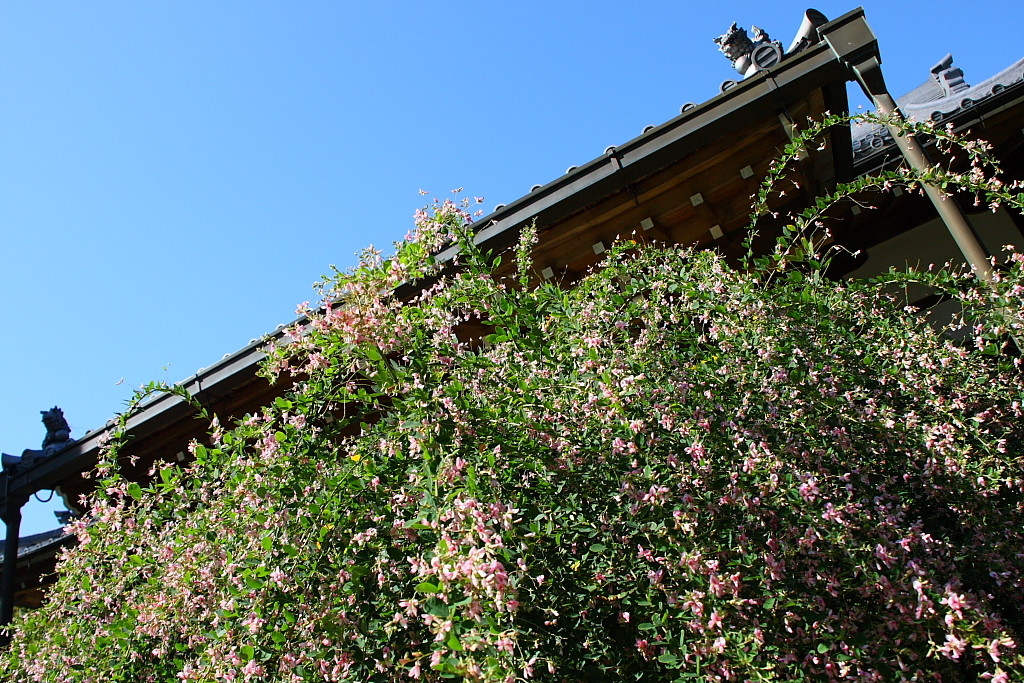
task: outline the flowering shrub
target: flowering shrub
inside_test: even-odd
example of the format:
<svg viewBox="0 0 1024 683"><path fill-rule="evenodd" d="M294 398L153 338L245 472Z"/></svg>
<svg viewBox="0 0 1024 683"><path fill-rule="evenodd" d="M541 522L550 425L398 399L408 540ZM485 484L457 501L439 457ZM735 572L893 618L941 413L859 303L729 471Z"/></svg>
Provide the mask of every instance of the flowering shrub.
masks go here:
<svg viewBox="0 0 1024 683"><path fill-rule="evenodd" d="M712 252L619 243L597 271L569 289L530 278L534 231L526 230L515 253L516 275L497 277L497 259L474 247L466 203L438 203L417 214L417 228L389 259L369 249L357 269L323 284L323 305L306 310L308 322L268 349L267 375L296 374L296 390L231 426L214 421L209 444L194 443L189 467L165 463L147 488L121 478L115 463L132 449L116 438L101 464L91 517L72 524L80 543L66 554L47 605L20 620L2 674L14 681L422 681L767 680L1019 680L1024 670L1024 529L1020 361L1001 346L1019 325L1024 273L1017 254L991 287L954 271L893 276L879 283L840 283L824 279L814 231L835 195L796 219L775 253L737 270ZM900 278L926 282L963 302L977 344L956 344L886 292ZM452 240L461 246L461 271L442 274L430 254ZM970 189L1018 207L1023 198L981 176ZM845 190L919 183L923 178L897 171ZM437 281L410 302L395 298L399 284L428 278ZM763 203L781 177L782 164L766 182Z"/></svg>

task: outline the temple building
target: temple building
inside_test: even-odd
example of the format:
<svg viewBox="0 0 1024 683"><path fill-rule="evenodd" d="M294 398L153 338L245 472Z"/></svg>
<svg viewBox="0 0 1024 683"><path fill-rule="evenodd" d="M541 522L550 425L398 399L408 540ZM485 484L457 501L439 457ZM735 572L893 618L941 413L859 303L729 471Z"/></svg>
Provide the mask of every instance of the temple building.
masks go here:
<svg viewBox="0 0 1024 683"><path fill-rule="evenodd" d="M880 112L933 121L988 140L1003 166L1005 180L1024 179L1024 59L973 84L948 55L937 54L934 68L922 75L923 85L898 98L886 92L879 45L860 8L832 21L812 10L793 20L798 32L788 48L757 27L751 34L735 25L715 41L736 71L707 102L683 104L680 114L619 145L478 220L476 242L496 254L515 244L522 227L535 220L539 238L534 254L537 278L569 283L585 275L619 236L720 250L728 259L742 256L751 202L772 162L808 120L848 111L847 83L859 83ZM989 267L986 259L1011 243L1024 248L1024 219L1002 209L993 211L956 196L948 199L897 191L866 196L872 211L853 200L841 206L831 226L831 239L851 253L832 262L831 277L869 277L908 264L971 263L983 277ZM60 530L18 539L20 508L35 491L56 490L73 513L83 513L81 497L89 493L93 482L88 478L111 424L73 440L51 416L43 449L4 458L0 505L8 530L0 595L0 623L10 622L13 607L38 607L52 578L58 550L74 541ZM798 189L770 198L770 211L781 215L801 209L840 183L898 164L917 165L938 151L894 135L883 125L835 125L818 145L804 149L792 175ZM196 400L223 421L255 411L291 387L286 380L274 385L257 376L265 339L230 354L181 383ZM188 442L207 438L203 423L194 419L194 409L178 397L160 394L127 420L136 462L122 462L124 476L143 483L155 461L189 462ZM782 223L767 216L759 225L761 246L773 245ZM935 307L936 316L950 313L924 292L910 304ZM440 260L453 264L457 246L440 252ZM398 295L411 298L418 290L416 284L406 284Z"/></svg>

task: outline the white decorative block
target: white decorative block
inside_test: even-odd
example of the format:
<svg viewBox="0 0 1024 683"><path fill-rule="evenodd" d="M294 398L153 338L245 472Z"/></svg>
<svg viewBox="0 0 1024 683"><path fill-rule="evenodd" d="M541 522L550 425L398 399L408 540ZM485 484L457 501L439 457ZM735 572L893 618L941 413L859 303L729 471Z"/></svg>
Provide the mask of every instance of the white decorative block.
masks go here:
<svg viewBox="0 0 1024 683"><path fill-rule="evenodd" d="M605 246L603 242L598 242L591 246L594 253L599 255L605 252L606 250Z"/></svg>
<svg viewBox="0 0 1024 683"><path fill-rule="evenodd" d="M697 206L703 203L704 199L700 193L698 193L691 196L690 200L693 206Z"/></svg>
<svg viewBox="0 0 1024 683"><path fill-rule="evenodd" d="M545 267L541 272L543 278L546 280L553 278L554 274L552 267Z"/></svg>
<svg viewBox="0 0 1024 683"><path fill-rule="evenodd" d="M719 225L715 225L710 228L710 232L713 238L717 240L717 239L721 239L724 235L723 231Z"/></svg>
<svg viewBox="0 0 1024 683"><path fill-rule="evenodd" d="M654 226L653 220L650 218L645 218L640 223L641 227L646 231L652 229Z"/></svg>
<svg viewBox="0 0 1024 683"><path fill-rule="evenodd" d="M903 191L901 187L897 186L893 187L893 194L898 197L903 195Z"/></svg>
<svg viewBox="0 0 1024 683"><path fill-rule="evenodd" d="M740 174L743 179L747 179L753 176L754 174L752 167L749 165L744 167L740 170Z"/></svg>
<svg viewBox="0 0 1024 683"><path fill-rule="evenodd" d="M857 205L856 204L851 207L851 213L855 216L860 215L861 213L861 208Z"/></svg>

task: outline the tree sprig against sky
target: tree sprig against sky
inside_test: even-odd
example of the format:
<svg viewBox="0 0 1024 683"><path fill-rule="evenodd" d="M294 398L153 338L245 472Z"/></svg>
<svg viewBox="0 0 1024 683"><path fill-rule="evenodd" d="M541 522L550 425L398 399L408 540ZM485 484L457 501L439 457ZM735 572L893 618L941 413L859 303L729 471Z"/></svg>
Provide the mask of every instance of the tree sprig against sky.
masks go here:
<svg viewBox="0 0 1024 683"><path fill-rule="evenodd" d="M268 353L267 375L297 374L296 390L231 426L213 420L210 444L192 444L193 465L163 464L147 488L121 478L116 462L132 452L115 438L100 465L91 516L72 525L80 544L67 552L47 605L21 619L2 672L9 680L121 681L690 680L1020 680L1024 666L1018 642L1024 632L1024 522L1020 359L1005 353L1006 333L1020 330L1024 269L1015 253L992 288L954 271L893 275L876 283L839 283L822 277L818 206L797 217L774 252L738 270L712 252L619 243L599 269L570 289L532 277L533 230L526 229L514 254L516 274L498 278L495 257L473 247L467 202L444 201L419 212L415 230L390 258L368 249L359 267L324 283L324 305L309 310L310 324ZM966 176L935 168L923 177L899 171L840 190L844 192L943 181L1020 209L1024 196L993 181L981 147L939 133L975 162ZM963 303L973 344L956 344L887 292L890 282L921 280ZM461 245L462 272L441 278L410 303L394 298L395 285L438 274L430 253L452 239ZM781 177L785 160L765 183L764 200ZM485 337L467 338L466 329L486 329Z"/></svg>

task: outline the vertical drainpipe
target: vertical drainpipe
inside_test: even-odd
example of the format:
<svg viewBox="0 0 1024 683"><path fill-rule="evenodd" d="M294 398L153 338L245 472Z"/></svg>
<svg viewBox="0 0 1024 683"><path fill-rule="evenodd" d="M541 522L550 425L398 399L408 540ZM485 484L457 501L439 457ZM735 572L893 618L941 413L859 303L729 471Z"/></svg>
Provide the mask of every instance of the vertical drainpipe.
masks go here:
<svg viewBox="0 0 1024 683"><path fill-rule="evenodd" d="M822 39L828 44L838 59L850 68L865 92L882 115L902 117L894 100L887 90L882 73L877 41L861 11L850 15L842 23L834 22L825 26L819 31ZM940 188L925 184L923 188L959 248L979 279L990 283L993 279L993 271L989 257L957 203L951 198L944 198ZM929 167L928 159L917 140L912 136L906 136L894 126L886 125L909 166L916 171L923 172Z"/></svg>
<svg viewBox="0 0 1024 683"><path fill-rule="evenodd" d="M28 499L13 498L8 491L4 507L0 513L6 525L6 542L4 552L4 562L2 576L0 580L0 628L8 626L13 621L14 605L15 583L19 545L20 524L22 518L21 509ZM0 633L0 647L6 647L10 641L10 636L5 633ZM5 477L5 483L10 481Z"/></svg>

